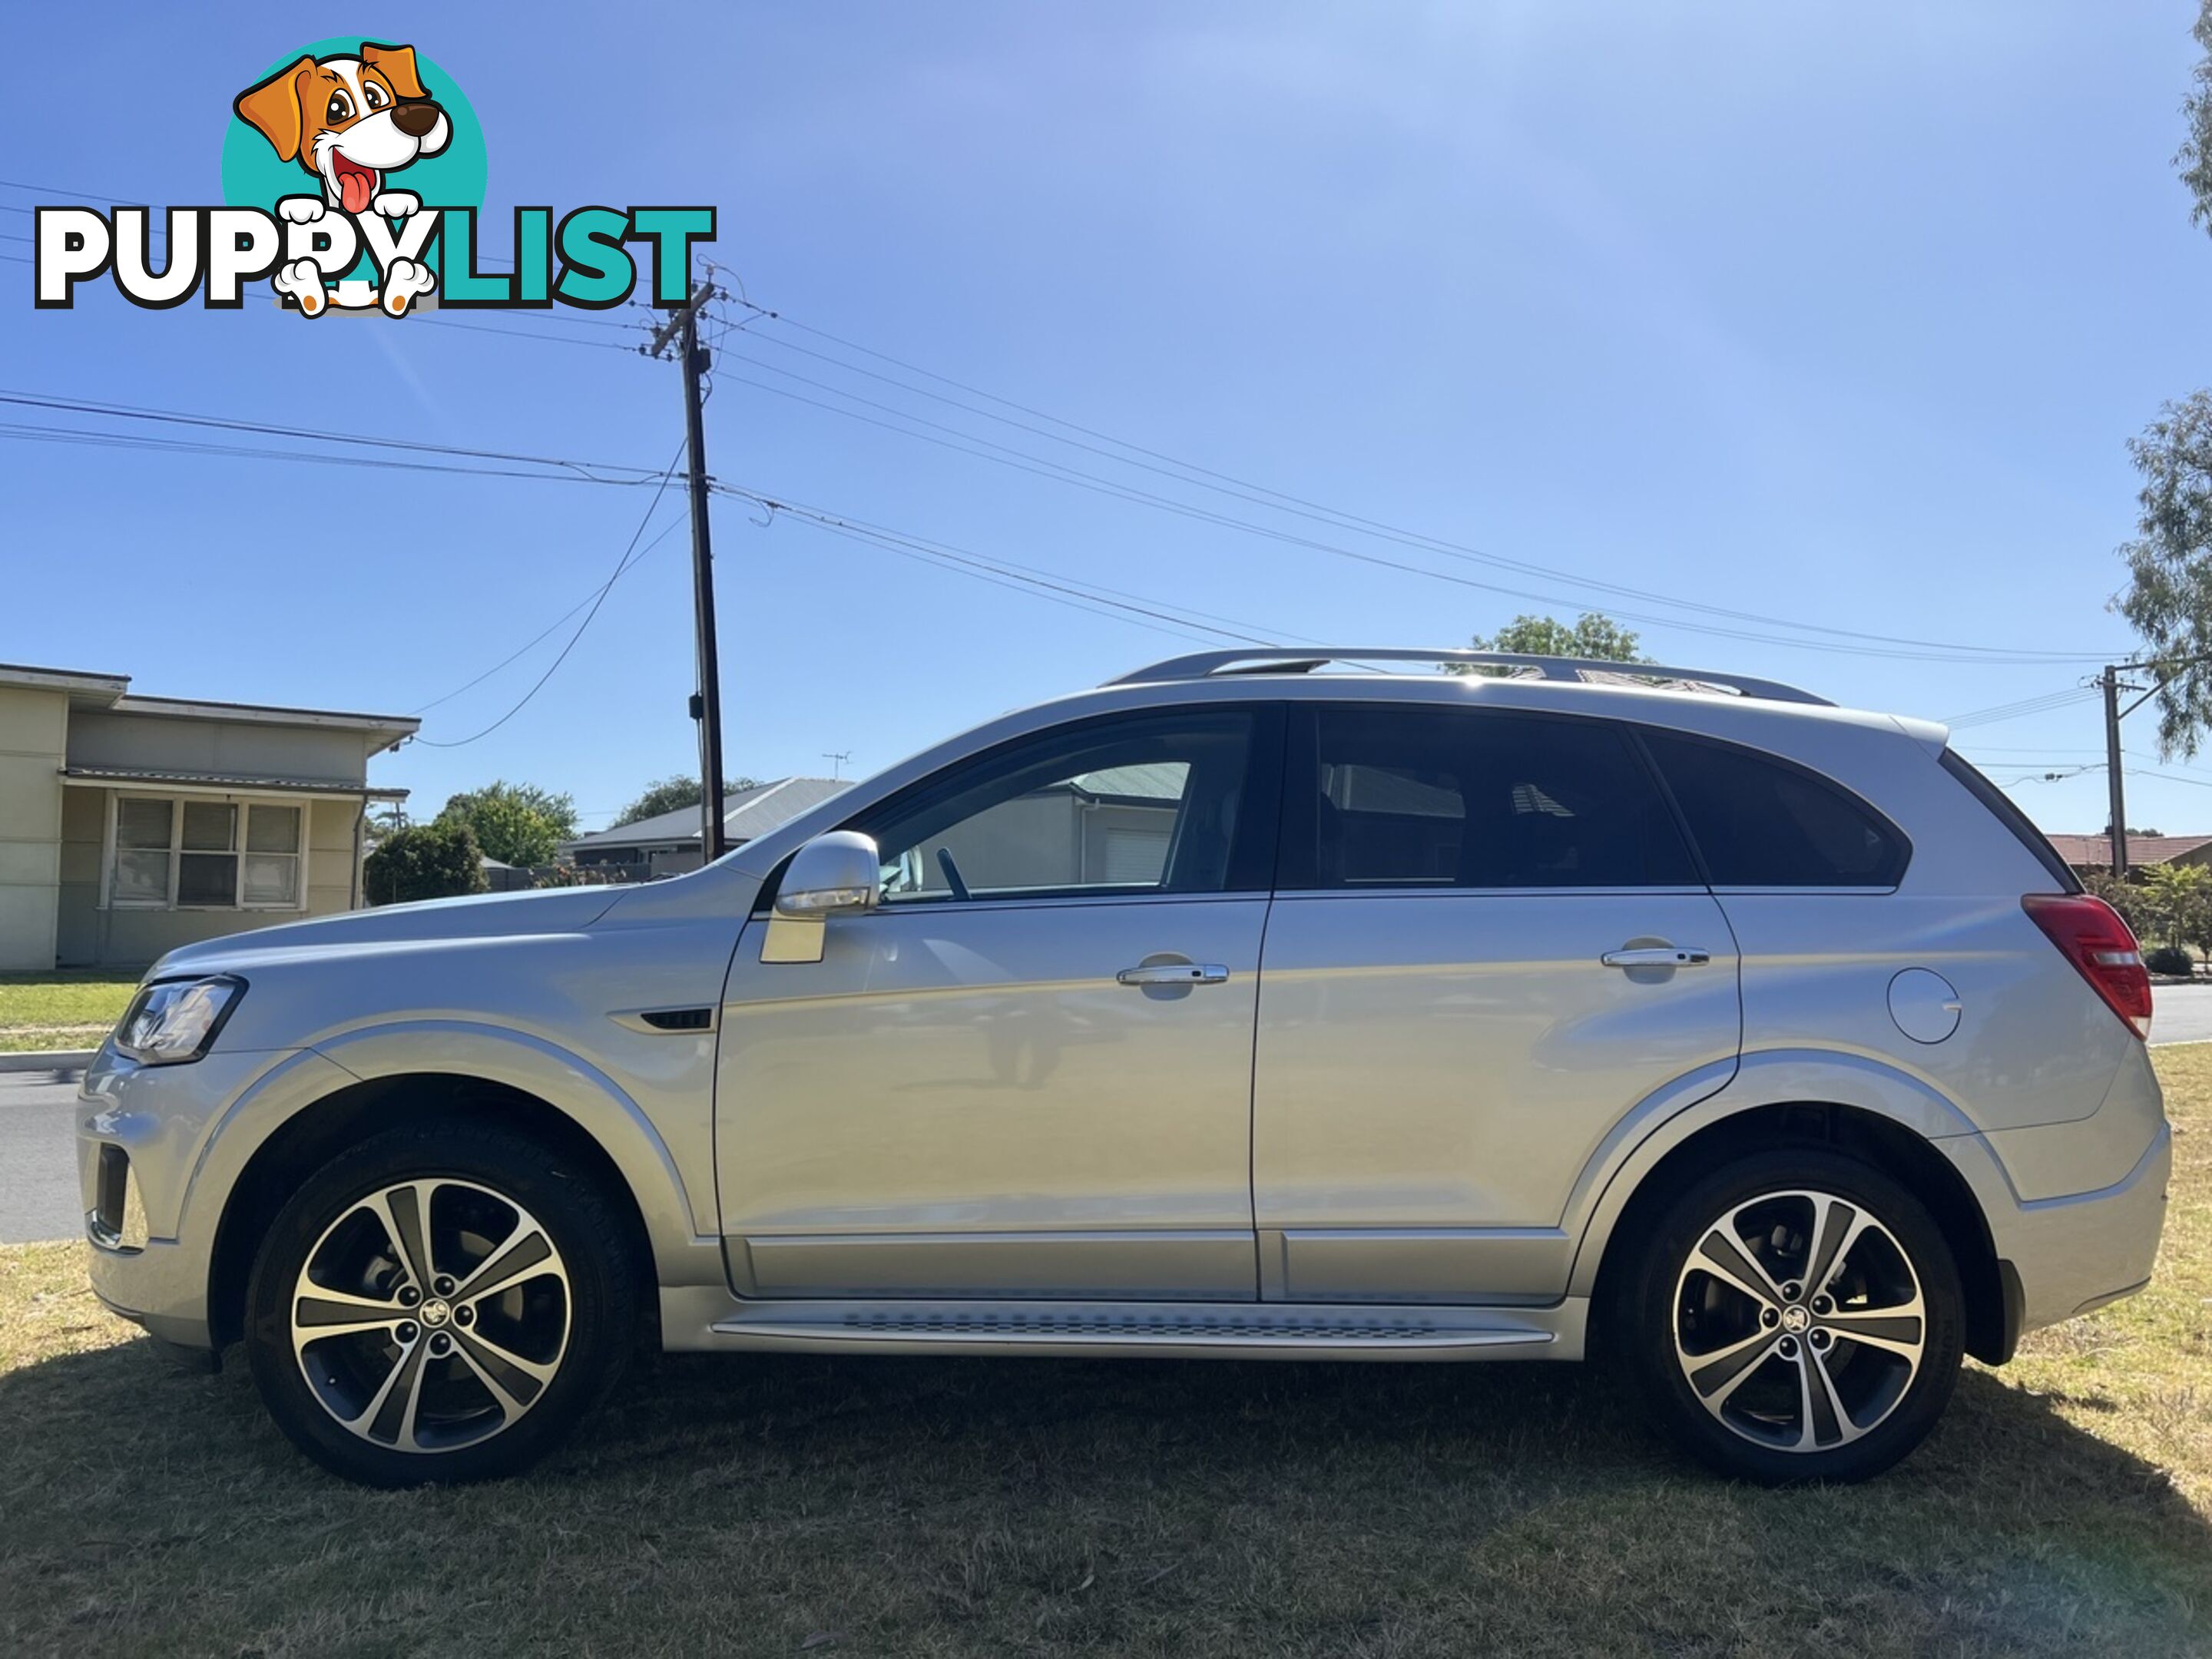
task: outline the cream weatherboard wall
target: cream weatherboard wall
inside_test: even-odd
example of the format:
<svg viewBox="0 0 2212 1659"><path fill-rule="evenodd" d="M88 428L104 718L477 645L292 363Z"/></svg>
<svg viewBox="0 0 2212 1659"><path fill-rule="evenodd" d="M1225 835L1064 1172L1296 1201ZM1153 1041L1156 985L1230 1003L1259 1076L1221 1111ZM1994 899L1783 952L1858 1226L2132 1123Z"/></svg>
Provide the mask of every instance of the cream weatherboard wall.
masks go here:
<svg viewBox="0 0 2212 1659"><path fill-rule="evenodd" d="M118 797L159 796L158 789L112 790L72 786L64 791L57 960L61 966L144 965L183 944L309 916L344 912L358 904L357 839L365 809L360 801L266 795L196 796L189 798L298 807L305 813L303 903L262 908L134 907L102 902L104 879L112 856L110 828Z"/></svg>
<svg viewBox="0 0 2212 1659"><path fill-rule="evenodd" d="M61 780L70 722L70 699L66 691L0 684L0 969L51 968L55 964L61 834L64 807Z"/></svg>
<svg viewBox="0 0 2212 1659"><path fill-rule="evenodd" d="M362 828L370 800L404 799L404 792L370 787L368 762L405 739L418 724L410 717L131 696L127 677L0 664L0 969L143 968L182 944L351 908L361 902Z"/></svg>

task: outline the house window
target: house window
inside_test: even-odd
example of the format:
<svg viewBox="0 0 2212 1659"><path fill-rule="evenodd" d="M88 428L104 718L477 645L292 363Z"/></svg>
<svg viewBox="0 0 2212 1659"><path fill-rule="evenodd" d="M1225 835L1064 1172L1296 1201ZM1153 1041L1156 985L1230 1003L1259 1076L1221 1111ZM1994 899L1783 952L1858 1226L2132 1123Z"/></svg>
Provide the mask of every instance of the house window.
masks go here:
<svg viewBox="0 0 2212 1659"><path fill-rule="evenodd" d="M118 795L115 808L114 854L109 884L110 903L123 908L298 909L302 902L303 807L299 805Z"/></svg>

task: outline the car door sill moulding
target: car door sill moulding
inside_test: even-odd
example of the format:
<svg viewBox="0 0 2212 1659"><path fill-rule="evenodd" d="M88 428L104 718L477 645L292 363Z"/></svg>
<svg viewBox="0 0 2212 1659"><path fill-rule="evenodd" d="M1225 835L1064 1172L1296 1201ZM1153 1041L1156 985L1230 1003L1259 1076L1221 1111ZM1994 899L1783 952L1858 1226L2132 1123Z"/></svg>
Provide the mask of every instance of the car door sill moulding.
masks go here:
<svg viewBox="0 0 2212 1659"><path fill-rule="evenodd" d="M805 1234L758 1235L743 1238L744 1279L736 1285L741 1293L775 1298L1024 1297L1054 1304L1085 1298L1208 1303L1249 1295L1255 1280L1255 1239L1249 1228L1166 1228L1030 1232Z"/></svg>
<svg viewBox="0 0 2212 1659"><path fill-rule="evenodd" d="M1349 1311L1341 1306L1158 1304L1012 1304L1001 1302L819 1302L748 1308L714 1322L706 1346L823 1352L941 1352L1326 1358L1525 1358L1540 1349L1545 1358L1579 1358L1587 1304L1577 1298L1545 1309L1440 1310L1419 1307L1380 1307Z"/></svg>

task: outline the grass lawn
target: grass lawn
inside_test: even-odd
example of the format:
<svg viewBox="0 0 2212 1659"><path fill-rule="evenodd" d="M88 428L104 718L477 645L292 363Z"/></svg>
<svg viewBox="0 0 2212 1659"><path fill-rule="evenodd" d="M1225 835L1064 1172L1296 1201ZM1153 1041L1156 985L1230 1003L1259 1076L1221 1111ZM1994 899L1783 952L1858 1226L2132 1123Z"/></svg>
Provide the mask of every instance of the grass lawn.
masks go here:
<svg viewBox="0 0 2212 1659"><path fill-rule="evenodd" d="M137 985L137 975L120 978L101 969L79 972L0 973L0 1053L96 1048L122 1014Z"/></svg>
<svg viewBox="0 0 2212 1659"><path fill-rule="evenodd" d="M636 1376L578 1440L527 1480L474 1490L364 1493L316 1473L267 1424L237 1363L214 1380L177 1372L88 1296L73 1245L0 1249L0 1652L134 1654L1135 1653L1164 1655L1953 1655L2212 1653L2212 1044L2162 1053L2179 1153L2165 1256L2152 1291L2039 1337L2003 1371L1970 1368L1944 1425L1901 1469L1859 1488L1771 1493L1709 1480L1647 1438L1605 1376L1569 1367L723 1359L665 1361Z"/></svg>

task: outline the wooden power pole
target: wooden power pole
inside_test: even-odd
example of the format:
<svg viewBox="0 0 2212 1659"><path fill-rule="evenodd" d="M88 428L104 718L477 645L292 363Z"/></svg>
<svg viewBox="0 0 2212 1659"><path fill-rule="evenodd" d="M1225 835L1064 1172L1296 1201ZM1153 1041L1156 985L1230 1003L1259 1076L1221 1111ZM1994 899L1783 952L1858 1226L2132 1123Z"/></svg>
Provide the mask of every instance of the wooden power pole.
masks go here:
<svg viewBox="0 0 2212 1659"><path fill-rule="evenodd" d="M2116 879L2124 879L2128 874L2124 778L2120 743L2119 665L2106 665L2100 678L2104 701L2107 757L2110 859L2112 872Z"/></svg>
<svg viewBox="0 0 2212 1659"><path fill-rule="evenodd" d="M690 714L698 725L702 783L702 853L710 863L726 852L722 791L723 762L717 632L708 503L708 480L704 460L702 379L710 364L709 353L698 343L697 316L715 291L711 283L700 283L688 302L670 316L653 337L648 354L665 359L672 342L680 343L684 379L695 593L695 620L698 688L690 700Z"/></svg>

